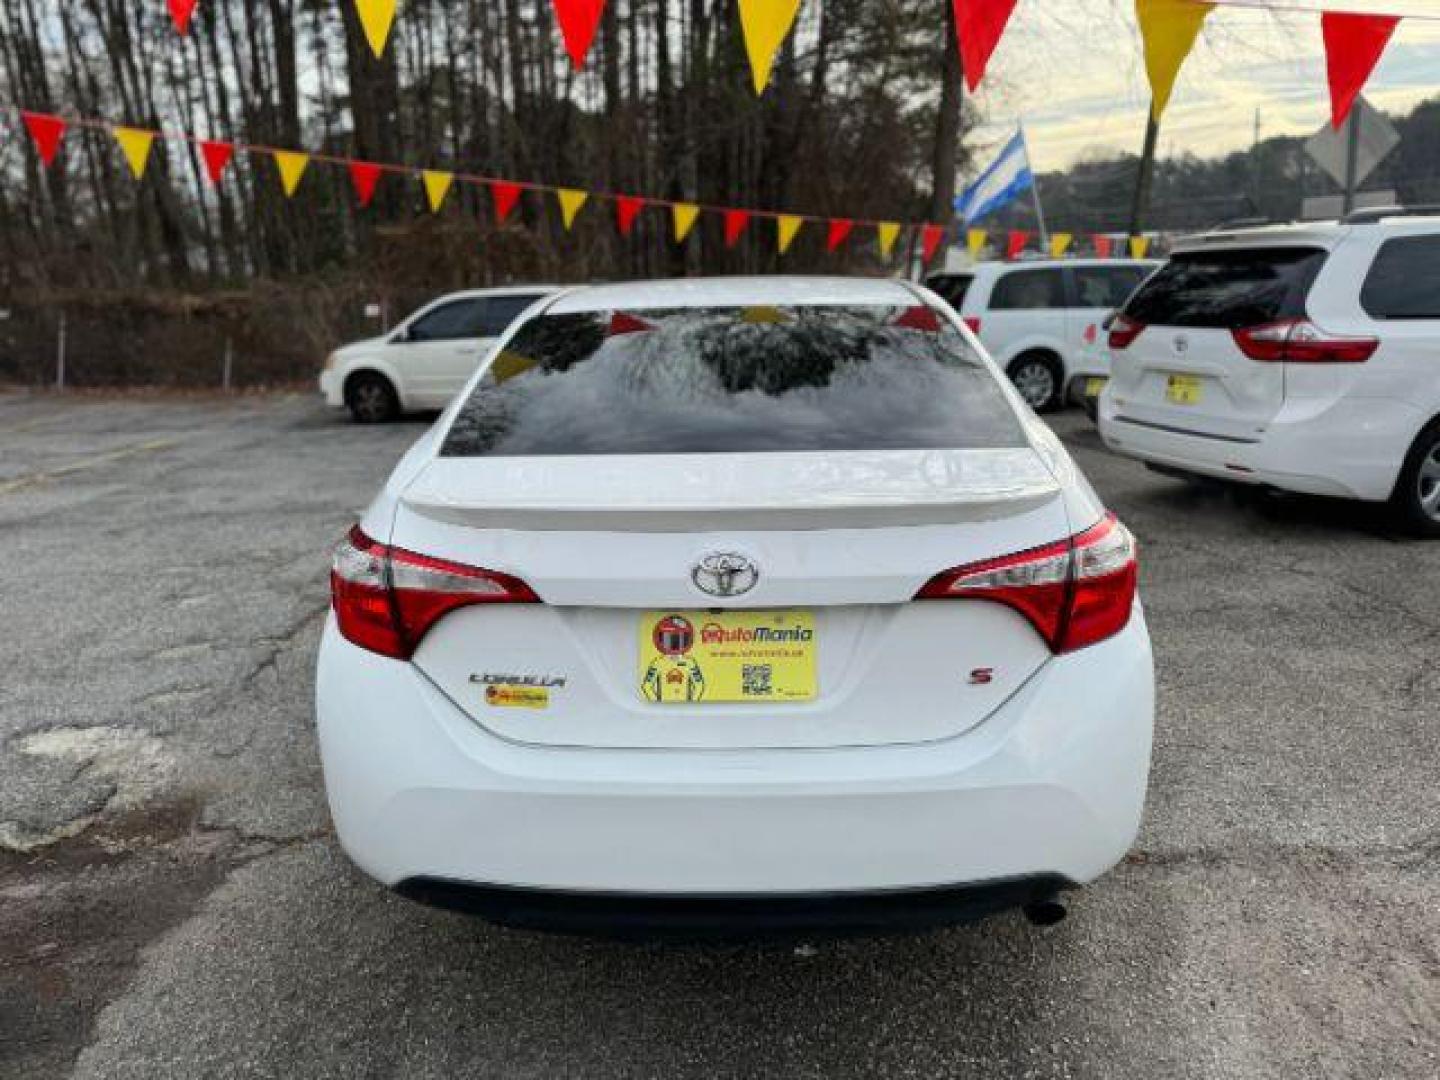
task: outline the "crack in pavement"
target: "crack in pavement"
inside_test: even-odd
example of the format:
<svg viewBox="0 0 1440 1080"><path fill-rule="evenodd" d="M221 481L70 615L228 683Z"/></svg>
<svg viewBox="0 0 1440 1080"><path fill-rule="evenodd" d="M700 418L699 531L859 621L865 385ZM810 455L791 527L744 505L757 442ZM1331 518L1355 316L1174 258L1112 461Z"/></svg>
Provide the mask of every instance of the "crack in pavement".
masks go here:
<svg viewBox="0 0 1440 1080"><path fill-rule="evenodd" d="M298 639L328 614L331 605L328 597L323 604L312 606L287 628L277 635L269 636L263 639L267 644L267 652L241 679L241 688L250 688L266 671L276 671L279 657L298 643Z"/></svg>

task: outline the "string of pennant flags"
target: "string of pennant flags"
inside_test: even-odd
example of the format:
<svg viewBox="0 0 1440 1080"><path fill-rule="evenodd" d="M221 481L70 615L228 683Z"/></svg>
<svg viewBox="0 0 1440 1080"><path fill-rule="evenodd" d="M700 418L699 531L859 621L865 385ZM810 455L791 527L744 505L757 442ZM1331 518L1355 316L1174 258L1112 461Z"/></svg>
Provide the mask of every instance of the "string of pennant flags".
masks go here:
<svg viewBox="0 0 1440 1080"><path fill-rule="evenodd" d="M881 257L890 259L902 235L913 235L924 263L931 263L949 232L947 225L924 222L807 215L597 191L446 170L429 169L229 141L208 140L184 133L162 131L19 109L18 113L45 168L55 164L66 132L72 128L106 131L112 136L136 181L144 177L157 141L190 144L197 148L208 184L220 187L236 155L272 159L282 192L290 198L298 191L312 163L341 167L348 173L356 203L363 209L371 204L384 175L419 180L431 213L440 212L456 182L487 188L496 224L504 226L526 192L554 198L565 230L569 232L584 209L593 202L610 202L619 234L629 238L642 212L654 209L668 214L672 240L685 243L702 213L721 217L725 247L734 248L757 218L772 220L777 251L785 255L804 227L824 228L826 252L833 253L849 242L858 228L872 230Z"/></svg>
<svg viewBox="0 0 1440 1080"><path fill-rule="evenodd" d="M50 169L58 158L66 132L74 127L109 132L136 181L144 178L157 141L191 144L197 149L208 185L220 187L236 155L272 158L280 187L287 198L295 196L313 161L346 169L357 204L363 209L371 204L383 175L419 179L430 212L440 212L456 182L487 188L496 224L503 227L526 192L553 197L565 230L570 231L583 209L593 201L611 202L619 235L629 238L642 212L651 208L668 213L671 238L677 245L687 241L702 212L721 217L725 247L734 248L755 218L773 220L776 251L784 256L804 226L824 229L826 253L833 254L850 241L857 228L872 230L881 258L890 259L902 235L914 236L923 264L930 265L949 234L948 225L923 222L806 215L602 192L444 170L429 169L227 141L207 140L188 134L119 125L92 119L77 119L20 109L18 113L44 166ZM1150 236L1096 233L1089 235L1094 255L1107 259L1116 253L1117 240L1128 240L1128 252L1141 259L1149 248ZM1029 250L1036 233L1016 228L1004 234L1004 257L1013 260ZM977 258L991 245L991 231L972 227L964 235L969 253ZM1077 238L1074 233L1062 232L1048 236L1048 254L1057 258L1070 253Z"/></svg>
<svg viewBox="0 0 1440 1080"><path fill-rule="evenodd" d="M1440 20L1440 14L1390 14L1325 8L1294 0L1134 0L1152 98L1152 114L1158 121L1170 99L1177 76L1207 18L1219 7L1320 15L1333 125L1340 128L1402 19ZM1020 0L936 0L937 6L949 1L953 12L957 51L966 83L973 93L978 86ZM755 91L761 95L769 83L775 57L794 28L804 0L735 0ZM584 67L609 0L550 0L565 51L576 71ZM375 57L383 57L401 0L340 0L351 4ZM166 0L171 19L180 35L187 35L200 0ZM808 0L817 7L823 0Z"/></svg>

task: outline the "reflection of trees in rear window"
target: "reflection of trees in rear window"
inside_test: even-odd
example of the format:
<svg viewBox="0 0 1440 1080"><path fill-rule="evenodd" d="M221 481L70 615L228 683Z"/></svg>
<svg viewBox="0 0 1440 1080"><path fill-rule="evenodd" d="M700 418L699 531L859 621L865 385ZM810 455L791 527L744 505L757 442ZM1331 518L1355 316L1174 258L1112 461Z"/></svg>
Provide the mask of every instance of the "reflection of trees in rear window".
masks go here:
<svg viewBox="0 0 1440 1080"><path fill-rule="evenodd" d="M907 320L905 308L759 307L546 315L523 325L457 414L441 451L448 455L641 454L1001 446L1024 445L1018 421L993 376L956 331L928 317Z"/></svg>
<svg viewBox="0 0 1440 1080"><path fill-rule="evenodd" d="M1247 250L1177 254L1126 303L1126 314L1145 324L1197 328L1230 329L1249 327L1304 314L1307 293L1326 257L1325 251L1303 248L1266 248Z"/></svg>

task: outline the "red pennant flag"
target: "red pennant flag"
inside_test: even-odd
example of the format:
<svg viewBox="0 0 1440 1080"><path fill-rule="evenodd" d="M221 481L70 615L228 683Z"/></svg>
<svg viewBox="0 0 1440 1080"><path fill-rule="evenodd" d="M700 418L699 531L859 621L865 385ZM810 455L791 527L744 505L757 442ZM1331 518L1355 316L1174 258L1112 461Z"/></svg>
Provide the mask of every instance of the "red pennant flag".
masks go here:
<svg viewBox="0 0 1440 1080"><path fill-rule="evenodd" d="M945 236L947 231L946 227L941 225L927 224L922 229L922 262L928 265L931 261Z"/></svg>
<svg viewBox="0 0 1440 1080"><path fill-rule="evenodd" d="M607 327L607 337L611 337L653 330L653 325L631 314L621 311L615 311Z"/></svg>
<svg viewBox="0 0 1440 1080"><path fill-rule="evenodd" d="M724 210L724 239L726 248L733 248L746 228L750 215L747 210Z"/></svg>
<svg viewBox="0 0 1440 1080"><path fill-rule="evenodd" d="M1013 259L1023 252L1031 236L1030 232L1026 230L1011 230L1008 235L1006 259Z"/></svg>
<svg viewBox="0 0 1440 1080"><path fill-rule="evenodd" d="M1332 125L1337 130L1343 125L1357 97L1379 60L1400 20L1398 16L1324 12L1322 16L1322 29L1327 59L1327 73L1332 105Z"/></svg>
<svg viewBox="0 0 1440 1080"><path fill-rule="evenodd" d="M491 181L490 187L497 224L503 225L519 199L522 190L519 185L503 181Z"/></svg>
<svg viewBox="0 0 1440 1080"><path fill-rule="evenodd" d="M58 116L22 111L22 118L34 141L40 157L46 168L52 164L57 153L60 142L67 126L66 122Z"/></svg>
<svg viewBox="0 0 1440 1080"><path fill-rule="evenodd" d="M218 185L227 166L234 154L234 148L233 144L223 142L201 141L200 148L208 179L212 185Z"/></svg>
<svg viewBox="0 0 1440 1080"><path fill-rule="evenodd" d="M832 253L849 237L854 225L853 219L831 219L828 228L826 246L827 252Z"/></svg>
<svg viewBox="0 0 1440 1080"><path fill-rule="evenodd" d="M941 329L940 321L935 311L931 307L920 305L908 307L895 321L893 326L927 332L938 333Z"/></svg>
<svg viewBox="0 0 1440 1080"><path fill-rule="evenodd" d="M178 32L183 36L187 35L189 24L198 0L168 0L168 6L170 15Z"/></svg>
<svg viewBox="0 0 1440 1080"><path fill-rule="evenodd" d="M1097 256L1104 258L1109 258L1112 253L1112 239L1108 236L1096 234L1093 237L1094 245Z"/></svg>
<svg viewBox="0 0 1440 1080"><path fill-rule="evenodd" d="M596 33L607 0L552 0L554 13L561 30L566 51L575 70L579 70L583 65Z"/></svg>
<svg viewBox="0 0 1440 1080"><path fill-rule="evenodd" d="M636 218L645 204L645 200L638 197L617 195L615 199L617 225L621 236L629 236Z"/></svg>
<svg viewBox="0 0 1440 1080"><path fill-rule="evenodd" d="M380 166L372 163L357 161L351 161L347 163L355 193L361 207L367 207L371 202L381 170Z"/></svg>
<svg viewBox="0 0 1440 1080"><path fill-rule="evenodd" d="M955 28L964 76L970 92L974 92L983 77L988 62L1003 33L1018 0L952 0Z"/></svg>

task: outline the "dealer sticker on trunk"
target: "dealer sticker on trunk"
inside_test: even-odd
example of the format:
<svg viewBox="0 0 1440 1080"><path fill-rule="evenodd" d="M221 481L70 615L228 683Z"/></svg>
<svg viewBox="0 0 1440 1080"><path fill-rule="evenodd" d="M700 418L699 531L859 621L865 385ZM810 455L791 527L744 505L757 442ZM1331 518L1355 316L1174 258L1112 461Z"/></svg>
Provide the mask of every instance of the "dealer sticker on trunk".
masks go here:
<svg viewBox="0 0 1440 1080"><path fill-rule="evenodd" d="M646 700L661 703L714 703L804 701L816 697L816 636L813 612L797 610L733 610L729 611L654 611L643 614L639 628L639 690Z"/></svg>
<svg viewBox="0 0 1440 1080"><path fill-rule="evenodd" d="M510 684L501 684L486 685L484 692L484 699L487 705L494 707L525 708L547 708L549 703L549 689L541 686Z"/></svg>

